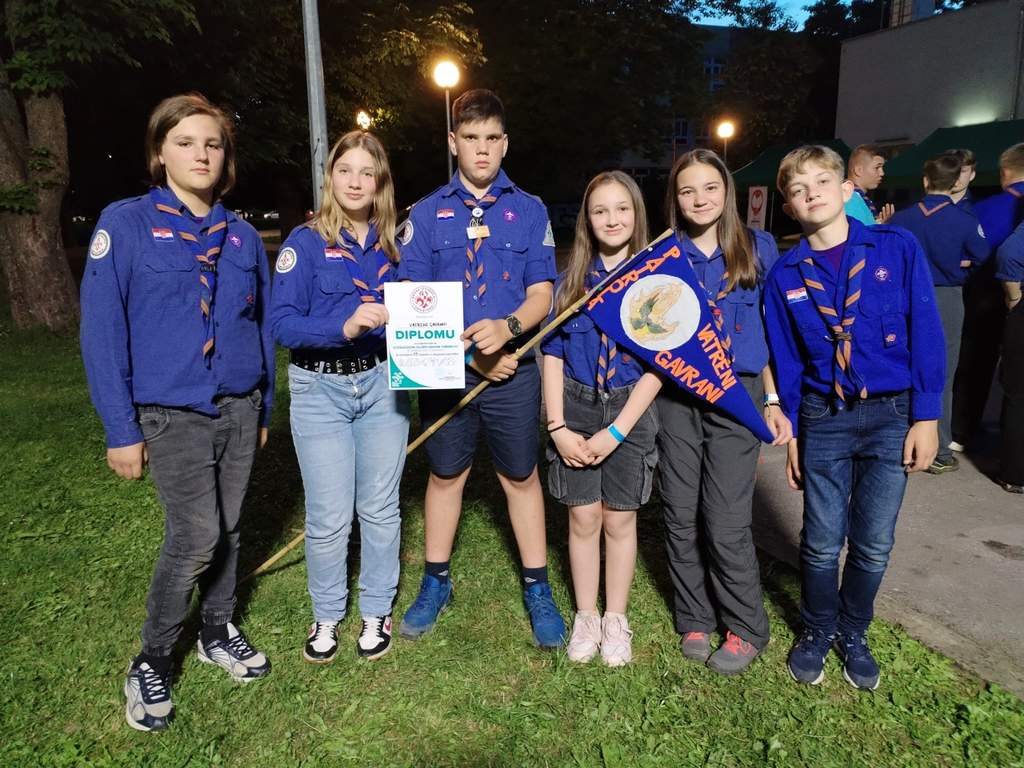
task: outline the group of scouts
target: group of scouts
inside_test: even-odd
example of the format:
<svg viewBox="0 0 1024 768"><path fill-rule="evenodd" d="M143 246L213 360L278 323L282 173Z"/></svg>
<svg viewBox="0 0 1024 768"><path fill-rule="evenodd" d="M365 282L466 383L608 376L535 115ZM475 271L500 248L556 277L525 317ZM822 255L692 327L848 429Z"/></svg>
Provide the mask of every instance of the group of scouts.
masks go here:
<svg viewBox="0 0 1024 768"><path fill-rule="evenodd" d="M634 180L618 170L599 174L586 188L566 269L556 275L552 229L543 202L518 188L500 168L508 147L503 105L491 91L473 89L454 102L449 146L459 165L451 181L417 203L399 227L387 152L371 133L343 135L328 156L319 211L284 240L272 275L259 234L220 203L235 181L235 154L230 119L198 94L167 98L150 116L146 139L151 192L108 206L96 226L82 287L82 347L92 398L106 431L108 464L123 478L141 478L147 462L165 512L165 537L150 587L140 653L130 663L125 686L127 723L138 730L163 730L172 718L172 653L198 585L202 622L197 655L242 682L266 676L271 664L233 623L241 509L255 452L266 442L274 388L274 343L289 348L290 426L305 489L307 571L314 618L302 655L313 664L333 661L348 602L348 542L355 514L361 525L358 657L377 660L392 648L392 611L399 579L400 489L409 429L409 395L388 388L383 285L391 280L461 282L464 290L466 390L421 391L417 403L426 430L484 379L489 385L425 442L430 469L425 498L425 565L419 593L399 621L400 637L421 640L452 605L451 556L466 486L481 429L504 494L522 565L523 598L536 646L616 667L631 662L633 633L626 615L637 554L636 510L649 500L657 465L682 656L725 675L740 674L766 648L770 635L750 526L759 441L747 427L664 380L579 313L544 338L540 357L512 354L539 327L572 305L650 240L644 201ZM881 676L865 639L909 472L931 468L941 447L937 427L947 380L939 272L907 229L848 219L844 206L856 192L839 156L824 147L806 146L783 159L777 185L805 237L781 258L770 235L746 228L738 216L733 178L715 152L699 149L679 157L670 174L665 210L715 314L735 371L779 445L787 444L789 484L805 491L801 556L803 633L789 654L788 670L798 682L820 684L832 648L850 685L874 690ZM543 490L537 468L542 394L546 408L548 491L568 507L570 564L577 611L568 631L549 587ZM950 191L936 181L922 205L925 216L945 210L934 197ZM602 533L605 540L603 615L599 610ZM721 626L725 640L713 650L710 635ZM840 587L839 552L850 544Z"/></svg>

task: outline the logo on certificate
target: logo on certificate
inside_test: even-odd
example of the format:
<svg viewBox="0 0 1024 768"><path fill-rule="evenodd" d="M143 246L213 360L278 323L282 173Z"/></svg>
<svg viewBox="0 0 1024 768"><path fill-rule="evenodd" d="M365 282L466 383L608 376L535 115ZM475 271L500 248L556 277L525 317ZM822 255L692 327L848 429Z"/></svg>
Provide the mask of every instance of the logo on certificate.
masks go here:
<svg viewBox="0 0 1024 768"><path fill-rule="evenodd" d="M436 292L428 286L421 285L414 288L410 295L410 304L415 311L426 314L432 311L436 308L438 300Z"/></svg>

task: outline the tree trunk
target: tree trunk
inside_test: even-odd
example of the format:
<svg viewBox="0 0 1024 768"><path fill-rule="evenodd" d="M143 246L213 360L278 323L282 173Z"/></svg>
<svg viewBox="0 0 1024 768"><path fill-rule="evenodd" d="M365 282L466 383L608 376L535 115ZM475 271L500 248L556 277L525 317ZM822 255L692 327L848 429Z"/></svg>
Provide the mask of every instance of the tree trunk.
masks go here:
<svg viewBox="0 0 1024 768"><path fill-rule="evenodd" d="M31 94L24 99L24 123L6 77L0 74L0 155L6 158L0 162L0 184L7 188L24 183L39 198L35 213L0 210L0 266L7 282L13 319L22 328L42 323L58 333L76 329L79 312L78 293L64 251L60 217L62 201L67 188L69 176L67 134L62 99L59 93ZM29 160L37 160L50 167L31 168ZM47 150L46 154L29 154L43 149Z"/></svg>

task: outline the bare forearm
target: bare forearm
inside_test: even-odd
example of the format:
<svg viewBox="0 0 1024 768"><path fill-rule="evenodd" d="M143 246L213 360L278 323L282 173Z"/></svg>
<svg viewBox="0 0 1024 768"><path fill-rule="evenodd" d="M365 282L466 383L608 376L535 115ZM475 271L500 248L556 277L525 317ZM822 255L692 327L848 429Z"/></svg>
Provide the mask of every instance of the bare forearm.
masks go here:
<svg viewBox="0 0 1024 768"><path fill-rule="evenodd" d="M637 383L620 413L614 420L614 426L623 434L628 434L648 409L662 387L662 379L654 373L645 373Z"/></svg>
<svg viewBox="0 0 1024 768"><path fill-rule="evenodd" d="M564 371L562 359L548 355L543 355L543 392L548 424L552 426L564 423L564 410L563 406L564 386Z"/></svg>

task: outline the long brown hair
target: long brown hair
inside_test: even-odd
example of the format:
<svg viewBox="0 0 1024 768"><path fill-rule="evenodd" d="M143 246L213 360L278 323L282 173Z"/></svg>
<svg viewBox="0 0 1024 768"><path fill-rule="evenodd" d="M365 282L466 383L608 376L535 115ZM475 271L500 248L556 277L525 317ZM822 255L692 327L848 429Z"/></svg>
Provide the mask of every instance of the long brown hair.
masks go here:
<svg viewBox="0 0 1024 768"><path fill-rule="evenodd" d="M153 186L162 186L166 184L166 170L159 158L168 133L183 120L194 115L204 115L216 120L221 131L224 151L224 164L219 178L213 188L213 200L226 195L232 190L236 179L236 161L232 124L225 111L216 106L199 93L189 93L166 98L158 104L151 114L148 123L145 142L148 168Z"/></svg>
<svg viewBox="0 0 1024 768"><path fill-rule="evenodd" d="M589 222L589 202L592 195L599 187L617 182L628 191L634 211L634 229L629 244L629 256L634 255L644 248L650 239L645 205L639 188L632 178L622 171L614 170L599 174L587 186L577 219L574 240L564 277L555 298L556 314L560 314L585 294L585 283L598 249L598 243Z"/></svg>
<svg viewBox="0 0 1024 768"><path fill-rule="evenodd" d="M759 264L755 257L751 234L740 218L736 203L735 185L729 171L716 153L706 149L695 149L680 156L670 171L666 195L666 216L671 228L686 230L687 223L680 210L677 197L677 178L682 171L698 163L706 165L717 171L723 179L726 194L723 212L716 223L718 239L729 275L725 290L730 293L738 285L746 289L755 287L759 279Z"/></svg>
<svg viewBox="0 0 1024 768"><path fill-rule="evenodd" d="M396 210L394 199L394 188L387 154L381 142L374 135L357 130L349 132L340 138L332 148L327 160L320 207L316 216L305 225L316 230L331 248L338 244L342 228L353 230L353 226L334 194L332 177L334 166L344 153L356 148L365 150L373 160L376 189L373 199L370 220L375 224L382 248L391 261L397 263L399 259L399 252L395 244Z"/></svg>

